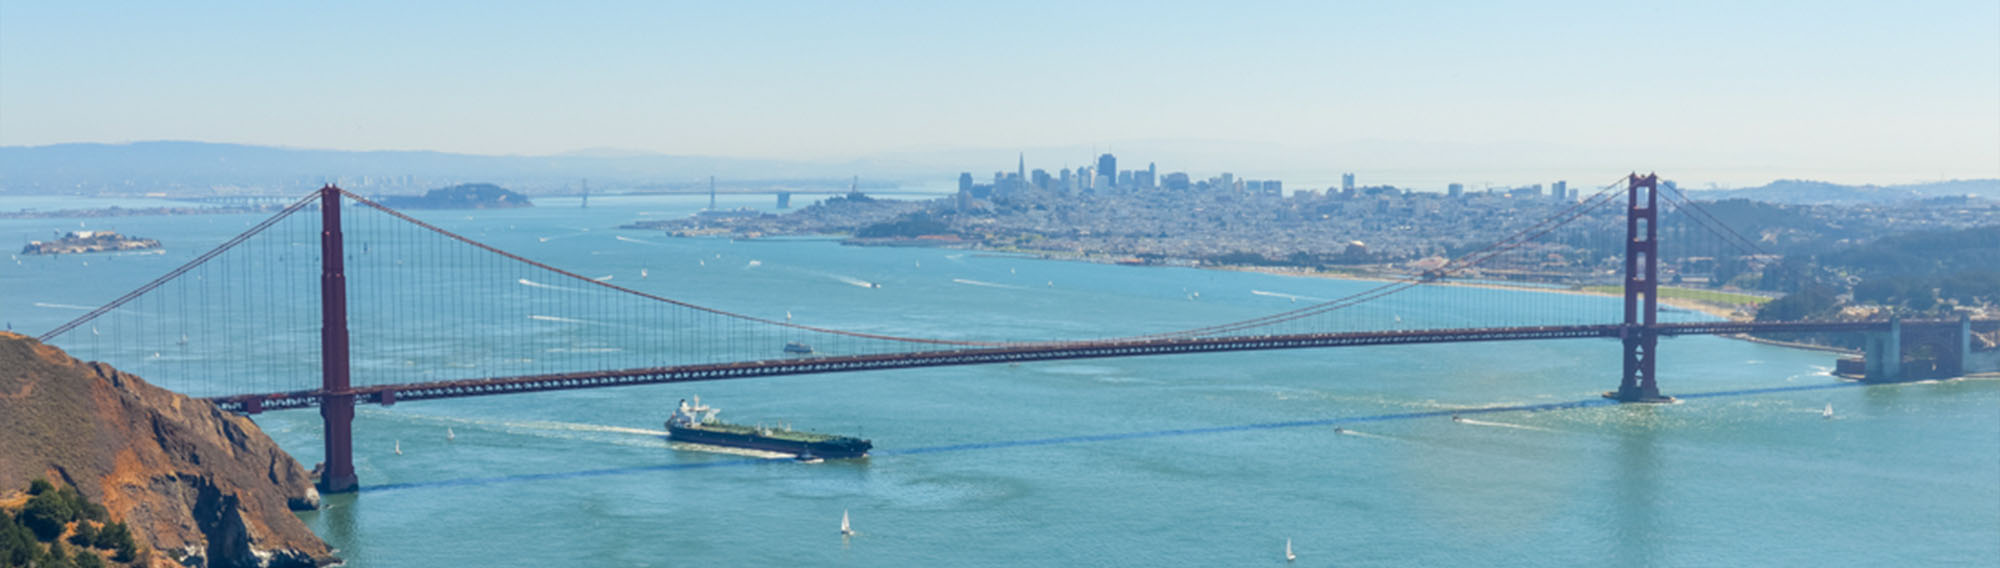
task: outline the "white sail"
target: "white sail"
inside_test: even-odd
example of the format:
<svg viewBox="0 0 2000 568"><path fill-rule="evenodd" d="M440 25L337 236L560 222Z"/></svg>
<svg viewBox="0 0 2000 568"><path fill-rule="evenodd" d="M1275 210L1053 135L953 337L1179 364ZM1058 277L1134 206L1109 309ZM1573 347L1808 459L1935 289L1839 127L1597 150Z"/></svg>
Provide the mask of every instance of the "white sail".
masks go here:
<svg viewBox="0 0 2000 568"><path fill-rule="evenodd" d="M455 440L455 432L449 426L447 429L447 440Z"/></svg>
<svg viewBox="0 0 2000 568"><path fill-rule="evenodd" d="M849 515L847 510L843 510L843 515L841 523L840 531L842 535L853 535L854 533L851 528Z"/></svg>
<svg viewBox="0 0 2000 568"><path fill-rule="evenodd" d="M403 453L400 447L400 441L399 439L395 441L394 452L397 455L402 455Z"/></svg>
<svg viewBox="0 0 2000 568"><path fill-rule="evenodd" d="M1825 407L1822 414L1823 418L1833 418L1834 412L1830 402Z"/></svg>
<svg viewBox="0 0 2000 568"><path fill-rule="evenodd" d="M1292 549L1292 541L1288 538L1286 542L1285 553L1285 557L1288 562L1297 559Z"/></svg>

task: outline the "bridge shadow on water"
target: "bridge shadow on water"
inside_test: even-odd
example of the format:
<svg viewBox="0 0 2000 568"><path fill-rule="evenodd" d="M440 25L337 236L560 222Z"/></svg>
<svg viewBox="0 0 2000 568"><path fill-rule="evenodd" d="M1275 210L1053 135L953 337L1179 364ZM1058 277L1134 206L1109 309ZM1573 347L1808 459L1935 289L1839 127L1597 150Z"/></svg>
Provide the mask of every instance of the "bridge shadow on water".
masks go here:
<svg viewBox="0 0 2000 568"><path fill-rule="evenodd" d="M1584 400L1541 404L1511 405L1291 421L1224 426L972 443L873 451L870 456L881 457L1017 448L1216 434L1238 432L1352 424L1527 411L1545 411L1606 406L1621 404L1609 399L1596 398ZM664 471L709 469L795 462L782 458L739 458L704 462L664 464L574 471L386 484L362 487L364 492L375 493L392 491L490 485L620 475ZM1677 398L1685 400L1750 396L1775 393L1824 390L1868 385L1862 382L1840 381L1828 383L1678 394Z"/></svg>

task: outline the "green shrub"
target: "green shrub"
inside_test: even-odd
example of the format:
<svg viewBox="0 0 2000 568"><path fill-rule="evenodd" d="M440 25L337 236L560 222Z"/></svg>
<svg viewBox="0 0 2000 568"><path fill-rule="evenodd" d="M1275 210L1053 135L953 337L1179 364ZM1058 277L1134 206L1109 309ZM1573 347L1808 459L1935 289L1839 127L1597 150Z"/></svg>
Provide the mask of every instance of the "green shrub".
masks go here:
<svg viewBox="0 0 2000 568"><path fill-rule="evenodd" d="M93 545L100 549L115 549L122 550L133 545L133 539L126 525L120 521L105 525L97 534Z"/></svg>
<svg viewBox="0 0 2000 568"><path fill-rule="evenodd" d="M72 544L81 547L88 547L92 546L98 532L93 524L89 522L77 522L75 530L68 540Z"/></svg>
<svg viewBox="0 0 2000 568"><path fill-rule="evenodd" d="M18 516L0 510L0 566L26 566L45 555L30 530L20 522Z"/></svg>

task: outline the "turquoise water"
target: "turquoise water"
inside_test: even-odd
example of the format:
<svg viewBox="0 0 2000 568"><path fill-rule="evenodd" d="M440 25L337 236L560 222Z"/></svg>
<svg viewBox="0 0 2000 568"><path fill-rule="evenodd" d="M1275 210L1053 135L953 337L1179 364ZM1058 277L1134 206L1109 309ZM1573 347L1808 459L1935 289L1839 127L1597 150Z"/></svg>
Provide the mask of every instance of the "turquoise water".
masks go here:
<svg viewBox="0 0 2000 568"><path fill-rule="evenodd" d="M872 565L1014 566L1279 564L1288 537L1301 565L1990 565L2000 554L2000 380L1858 386L1828 378L1831 355L1694 336L1662 342L1662 390L1687 397L1678 405L1606 405L1596 395L1615 386L1619 347L1603 340L1353 348L1072 361L785 377L421 402L361 409L356 426L356 464L366 491L331 498L305 520L356 566L489 565L495 566ZM1211 324L1280 311L1366 287L1365 283L1226 272L1090 265L930 249L850 248L822 240L673 239L609 228L635 219L680 216L706 205L706 196L597 197L587 211L555 198L531 210L423 213L417 216L533 258L658 294L766 317L903 335L1019 339L1121 335ZM28 333L49 328L166 271L257 221L257 216L221 216L120 218L118 231L166 240L167 254L13 259L0 269L0 319ZM672 449L658 430L674 400L696 394L735 421L781 423L872 438L879 452L867 460L806 464ZM1429 327L1541 318L1555 310L1596 310L1615 318L1617 299L1463 288L1398 299L1345 321L1362 328ZM256 417L269 433L305 463L318 461L318 415L291 410ZM625 333L582 326L527 329L521 339L588 342L614 362L644 356ZM38 234L76 220L6 220L0 233ZM500 365L454 352L396 356ZM386 381L395 360L356 351ZM738 196L721 205L769 208L770 196ZM844 539L835 530L845 510L861 535ZM281 309L247 297L245 309Z"/></svg>

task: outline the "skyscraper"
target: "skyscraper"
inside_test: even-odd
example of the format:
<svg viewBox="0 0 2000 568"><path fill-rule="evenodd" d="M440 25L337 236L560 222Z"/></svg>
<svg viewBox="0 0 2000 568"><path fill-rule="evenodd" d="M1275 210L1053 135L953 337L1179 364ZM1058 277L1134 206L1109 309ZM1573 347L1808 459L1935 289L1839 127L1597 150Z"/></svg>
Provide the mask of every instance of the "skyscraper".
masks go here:
<svg viewBox="0 0 2000 568"><path fill-rule="evenodd" d="M1342 187L1343 191L1352 190L1355 188L1355 175L1352 173L1342 173Z"/></svg>
<svg viewBox="0 0 2000 568"><path fill-rule="evenodd" d="M1116 180L1117 170L1115 157L1109 153L1105 153L1098 158L1098 164L1096 170L1099 177L1108 176L1113 180Z"/></svg>
<svg viewBox="0 0 2000 568"><path fill-rule="evenodd" d="M1026 172L1025 165L1025 155L1023 151L1018 157L1017 170L1017 178L1025 181L1029 179Z"/></svg>
<svg viewBox="0 0 2000 568"><path fill-rule="evenodd" d="M1149 162L1145 182L1142 186L1146 189L1153 189L1157 187L1157 169L1155 163Z"/></svg>

